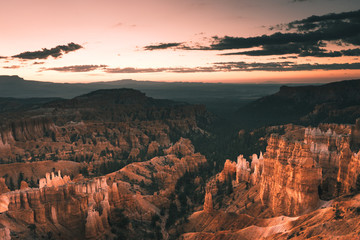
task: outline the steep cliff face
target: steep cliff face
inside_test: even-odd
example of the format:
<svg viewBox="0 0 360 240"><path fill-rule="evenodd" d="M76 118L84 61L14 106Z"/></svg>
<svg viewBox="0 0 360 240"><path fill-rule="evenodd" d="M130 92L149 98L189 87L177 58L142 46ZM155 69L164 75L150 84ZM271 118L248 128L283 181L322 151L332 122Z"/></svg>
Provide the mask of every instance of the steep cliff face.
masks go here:
<svg viewBox="0 0 360 240"><path fill-rule="evenodd" d="M49 119L42 117L34 117L30 118L26 118L18 120L13 120L8 124L1 126L0 131L0 149L4 150L9 149L11 145L12 145L17 141L26 141L35 140L42 137L47 133L51 132L56 131L55 124ZM6 116L5 119L6 122Z"/></svg>
<svg viewBox="0 0 360 240"><path fill-rule="evenodd" d="M360 200L358 193L360 189L360 152L356 152L353 147L359 143L357 139L357 127L353 125L320 124L317 128L308 128L297 126L291 131L286 130L282 136L274 134L269 137L266 152L258 157L255 153L248 162L242 154L237 158L237 163L228 161L222 171L208 181L203 211L194 212L189 218L189 223L184 224L184 233L180 239L304 239L316 237L326 239L334 238L345 239L353 238L358 236ZM222 177L234 163L236 170L236 180L232 182L232 190L227 192L226 181Z"/></svg>
<svg viewBox="0 0 360 240"><path fill-rule="evenodd" d="M275 214L298 215L312 210L318 207L319 198L318 193L318 187L321 181L322 173L321 169L317 162L313 159L308 145L299 142L293 143L274 135L269 138L269 143L264 158L264 167L260 183L260 197L263 203L271 208Z"/></svg>
<svg viewBox="0 0 360 240"><path fill-rule="evenodd" d="M24 224L39 224L43 226L39 231L39 234L49 231L61 235L60 239L70 238L75 239L83 239L84 235L88 239L102 239L108 228L107 218L110 210L108 199L108 187L104 178L99 178L87 182L60 184L56 186L37 188L30 188L6 193L0 196L4 199L2 210L5 215L1 215L1 218L9 218L10 222L15 221L14 224L19 221ZM98 229L92 226L105 226ZM57 176L52 181L58 181ZM6 207L5 203L9 204Z"/></svg>
<svg viewBox="0 0 360 240"><path fill-rule="evenodd" d="M256 154L252 156L251 165L241 154L238 158L236 179L237 183L246 182L252 186L260 184L260 197L263 204L271 208L274 214L297 215L313 210L319 205L319 196L323 199L330 199L345 193L351 193L359 186L360 178L357 180L360 173L359 159L358 154L351 151L350 144L354 144L356 139L353 135L357 133L352 126L346 125L326 124L322 124L317 128L305 128L301 131L297 130L295 135L286 132L283 136L273 135L269 138L266 153L258 158ZM302 131L302 135L298 134Z"/></svg>

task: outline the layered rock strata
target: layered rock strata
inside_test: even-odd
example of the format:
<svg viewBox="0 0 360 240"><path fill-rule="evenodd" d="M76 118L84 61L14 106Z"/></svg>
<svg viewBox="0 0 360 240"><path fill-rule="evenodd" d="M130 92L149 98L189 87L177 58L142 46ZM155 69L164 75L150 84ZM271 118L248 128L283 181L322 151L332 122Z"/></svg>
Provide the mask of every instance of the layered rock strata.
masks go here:
<svg viewBox="0 0 360 240"><path fill-rule="evenodd" d="M111 236L109 221L112 209L118 208L123 209L125 214L133 221L150 221L155 214L160 215L160 208L170 205L169 196L174 193L177 181L187 172L196 172L202 165L206 164L206 158L195 151L189 139L181 139L166 151L167 155L154 158L145 162L132 163L119 171L102 177L74 182L67 176L62 177L61 172L55 173L48 173L40 182L40 188L28 188L4 193L0 195L0 222L9 222L10 230L15 232L21 238L25 239L30 236L29 229L22 226L36 225L36 235L44 235L52 231L54 239L105 239ZM158 185L152 195L148 195L155 185Z"/></svg>
<svg viewBox="0 0 360 240"><path fill-rule="evenodd" d="M260 197L264 205L269 206L276 215L280 214L291 215L298 215L312 210L317 207L319 202L318 187L321 181L322 171L317 162L313 158L309 146L299 142L294 143L273 134L269 140L267 149L264 158L264 168L261 175L260 186Z"/></svg>

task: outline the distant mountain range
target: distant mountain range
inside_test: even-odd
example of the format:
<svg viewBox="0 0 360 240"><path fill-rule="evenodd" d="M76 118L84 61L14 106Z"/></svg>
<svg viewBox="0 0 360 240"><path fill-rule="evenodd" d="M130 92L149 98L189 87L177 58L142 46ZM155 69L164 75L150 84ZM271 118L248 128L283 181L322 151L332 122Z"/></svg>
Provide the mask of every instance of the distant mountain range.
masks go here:
<svg viewBox="0 0 360 240"><path fill-rule="evenodd" d="M295 123L316 125L323 122L346 123L353 123L356 119L360 117L360 80L348 80L316 86L302 86L294 87L282 86L279 92L268 96L263 97L242 107L238 111L238 117L248 124L254 126L282 124L291 122Z"/></svg>
<svg viewBox="0 0 360 240"><path fill-rule="evenodd" d="M129 88L138 90L145 93L147 96L159 99L167 99L195 104L205 104L209 110L221 115L235 112L241 106L261 97L274 93L279 90L281 85L277 84L234 84L212 83L170 82L140 81L126 79L122 80L105 82L81 83L62 83L44 82L25 80L17 76L0 76L0 98L66 98L68 99L100 89ZM4 100L9 101L9 99Z"/></svg>
<svg viewBox="0 0 360 240"><path fill-rule="evenodd" d="M353 123L360 115L360 80L349 80L321 85L294 85L282 86L278 84L235 84L213 83L165 82L122 80L106 82L80 83L56 83L25 80L17 76L0 76L0 113L6 111L36 108L47 102L62 98L68 99L102 89L114 89L125 88L138 90L146 94L146 96L158 99L167 99L180 102L187 102L193 104L205 104L207 109L221 116L231 119L239 127L250 128L270 125L292 123L317 125L322 122ZM31 98L25 100L20 98ZM237 112L234 117L233 112Z"/></svg>
<svg viewBox="0 0 360 240"><path fill-rule="evenodd" d="M150 97L166 99L178 99L182 100L187 99L218 98L249 99L253 100L266 95L276 92L281 85L277 84L237 84L185 82L165 82L129 80L129 79L105 82L81 83L61 83L45 82L26 80L17 76L0 76L0 97L28 98L39 97L51 97L72 98L99 89L130 88L138 90L146 93Z"/></svg>

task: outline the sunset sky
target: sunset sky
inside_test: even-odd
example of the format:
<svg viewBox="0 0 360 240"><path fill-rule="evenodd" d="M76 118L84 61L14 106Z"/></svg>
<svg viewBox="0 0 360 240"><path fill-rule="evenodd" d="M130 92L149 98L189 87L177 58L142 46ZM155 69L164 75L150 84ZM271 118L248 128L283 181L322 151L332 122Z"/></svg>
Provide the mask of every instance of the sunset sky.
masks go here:
<svg viewBox="0 0 360 240"><path fill-rule="evenodd" d="M169 81L185 81L257 83L266 82L327 82L339 80L360 78L360 0L184 0L180 1L168 0L135 0L131 1L115 0L50 0L13 0L0 2L0 75L17 75L29 80L61 82L88 82L127 79Z"/></svg>

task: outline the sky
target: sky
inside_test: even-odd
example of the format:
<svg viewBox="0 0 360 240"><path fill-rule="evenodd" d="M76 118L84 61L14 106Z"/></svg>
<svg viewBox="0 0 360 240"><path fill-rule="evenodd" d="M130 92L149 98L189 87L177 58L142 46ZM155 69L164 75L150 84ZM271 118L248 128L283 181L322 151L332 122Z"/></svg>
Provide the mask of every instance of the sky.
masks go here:
<svg viewBox="0 0 360 240"><path fill-rule="evenodd" d="M281 82L330 82L339 80L360 78L360 0L354 0L148 0L134 0L130 1L118 0L31 0L0 1L0 75L17 75L29 80L60 82L89 82L127 79L161 81L186 81L248 83Z"/></svg>

